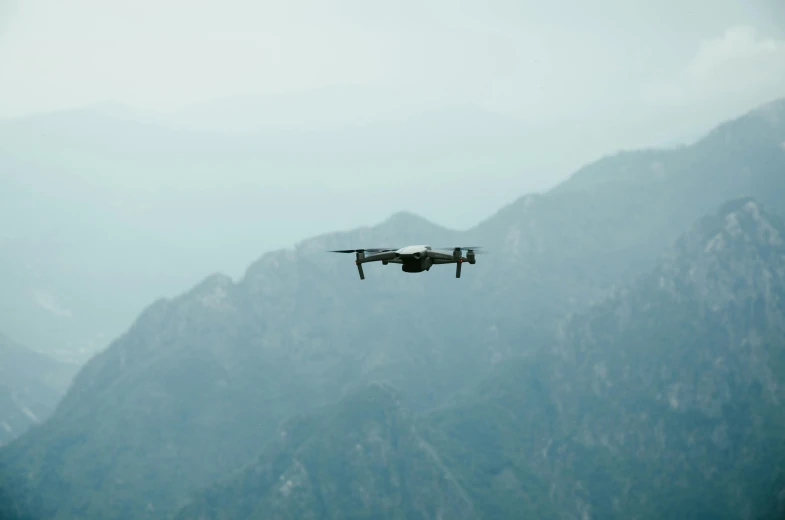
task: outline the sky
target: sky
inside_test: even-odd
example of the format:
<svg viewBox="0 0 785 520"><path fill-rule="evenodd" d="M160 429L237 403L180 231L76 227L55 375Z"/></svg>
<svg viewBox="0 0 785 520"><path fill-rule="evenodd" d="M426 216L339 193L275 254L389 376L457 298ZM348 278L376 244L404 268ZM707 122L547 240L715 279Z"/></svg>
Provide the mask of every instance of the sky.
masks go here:
<svg viewBox="0 0 785 520"><path fill-rule="evenodd" d="M309 129L323 116L355 123L363 112L366 123L396 115L411 119L431 109L478 108L524 123L532 136L530 162L522 162L515 180L506 172L485 171L489 188L507 198L487 196L489 203L456 224L465 227L518 193L548 190L586 162L621 149L676 144L695 139L717 124L785 94L785 3L780 0L615 0L543 2L539 0L448 0L377 2L365 0L215 1L0 0L0 120L107 102L123 103L122 113L156 114L168 121L210 129L254 125L263 118ZM456 179L450 171L433 175L459 201L471 196L470 188L448 187ZM341 97L318 94L334 87L352 87ZM254 112L248 99L268 99L261 112ZM386 94L374 97L361 89L382 89ZM224 98L235 99L236 103L210 103Z"/></svg>
<svg viewBox="0 0 785 520"><path fill-rule="evenodd" d="M134 0L0 0L0 214L0 248L51 263L38 267L30 287L20 285L19 294L33 294L39 306L58 316L77 308L85 290L58 283L93 276L97 292L105 282L140 286L132 307L183 290L213 270L237 277L264 252L291 246L314 235L376 224L398 211L410 211L450 228L467 229L526 193L546 191L586 163L622 149L678 144L694 140L717 124L785 95L785 3L781 0L399 0L391 3L366 0ZM89 117L97 112L121 118L122 124ZM209 137L179 130L213 130ZM268 124L262 136L246 133ZM54 112L89 107L66 115ZM337 127L324 132L325 120ZM30 239L28 251L17 242Z"/></svg>
<svg viewBox="0 0 785 520"><path fill-rule="evenodd" d="M524 122L532 135L530 163L521 163L516 179L499 171L493 193L522 193L548 190L586 162L617 150L676 144L696 139L717 124L785 94L785 3L780 0L567 0L544 2L537 0L447 0L379 2L364 0L228 0L224 1L138 0L133 2L100 0L0 0L0 120L106 102L122 102L125 116L132 112L175 114L168 120L210 129L253 125L264 116L308 128L320 116L357 121L362 112L366 122L396 114L412 118L427 110L471 106ZM347 91L343 98L320 97L313 91L336 86L385 90L385 95L373 97ZM455 223L463 228L510 199L487 194L488 204ZM250 111L247 99L271 97L262 113ZM451 173L434 173L444 188L455 180ZM247 101L212 106L211 100L236 97ZM470 196L466 190L452 193L458 201ZM287 105L274 96L296 95ZM295 116L290 106L302 108Z"/></svg>
<svg viewBox="0 0 785 520"><path fill-rule="evenodd" d="M10 117L111 100L146 109L165 111L215 98L244 94L267 94L305 90L339 84L382 85L444 101L468 101L525 118L577 119L635 106L644 119L653 107L694 106L710 112L724 105L740 110L782 92L785 76L785 4L779 0L554 1L500 0L477 2L454 0L371 2L364 0L223 1L139 0L134 2L98 0L0 0L0 116Z"/></svg>

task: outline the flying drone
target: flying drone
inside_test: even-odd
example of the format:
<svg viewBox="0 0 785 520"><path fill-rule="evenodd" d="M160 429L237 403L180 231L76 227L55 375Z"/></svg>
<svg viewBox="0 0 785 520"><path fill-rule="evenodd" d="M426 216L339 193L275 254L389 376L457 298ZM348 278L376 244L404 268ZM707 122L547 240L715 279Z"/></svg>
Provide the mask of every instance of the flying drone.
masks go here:
<svg viewBox="0 0 785 520"><path fill-rule="evenodd" d="M381 261L384 266L390 263L402 264L402 271L408 273L417 273L430 270L433 265L448 264L456 263L456 278L460 278L462 264L466 262L470 264L476 264L475 252L479 247L468 247L438 248L447 251L452 248L452 253L438 251L427 245L412 245L396 249L374 248L338 250L329 251L337 253L356 253L356 264L361 281L365 279L362 266L363 263ZM466 257L462 253L462 249L466 249Z"/></svg>

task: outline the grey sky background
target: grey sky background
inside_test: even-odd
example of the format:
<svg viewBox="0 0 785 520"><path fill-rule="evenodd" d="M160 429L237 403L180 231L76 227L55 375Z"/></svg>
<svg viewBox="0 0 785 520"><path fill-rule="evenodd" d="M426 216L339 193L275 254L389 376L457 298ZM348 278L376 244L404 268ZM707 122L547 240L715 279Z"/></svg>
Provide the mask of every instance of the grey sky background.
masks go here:
<svg viewBox="0 0 785 520"><path fill-rule="evenodd" d="M456 205L468 205L474 195L486 201L474 210L447 209L422 199L377 206L380 220L395 209L422 210L423 215L453 227L467 227L520 194L548 189L586 162L621 149L674 144L694 139L718 123L785 94L785 3L779 0L554 1L496 0L481 2L454 0L371 2L366 0L222 1L0 0L0 119L109 102L122 103L99 107L120 117L184 128L249 132L261 126L314 130L326 121L334 126L408 121L436 111L489 110L526 130L519 148L526 148L526 158L512 157L503 167L482 169L483 191L474 185L479 174L437 168L422 183ZM385 165L368 162L368 172L379 171L368 200L386 193L405 201L417 180L395 172L385 177ZM316 188L332 190L336 206L363 196L355 174L333 173L330 185ZM356 213L346 210L342 218L328 219L305 233L325 231L350 224ZM220 173L208 170L171 177L213 184L223 182ZM282 176L291 188L315 183L314 175ZM113 177L127 188L144 175L138 170ZM471 116L456 115L459 123L478 126ZM422 143L439 138L423 130ZM325 87L349 90L326 95ZM367 215L371 205L356 209ZM487 149L477 152L503 155Z"/></svg>
<svg viewBox="0 0 785 520"><path fill-rule="evenodd" d="M384 85L444 101L469 101L528 118L573 118L637 104L663 105L704 103L715 107L733 97L741 108L770 96L775 82L782 86L785 9L781 0L727 0L555 2L497 0L487 1L373 2L354 0L273 2L237 0L223 2L56 0L4 0L0 32L0 115L7 117L113 100L148 109L167 110L215 98L240 94L269 94L346 83Z"/></svg>
<svg viewBox="0 0 785 520"><path fill-rule="evenodd" d="M380 2L367 0L231 0L207 2L178 0L0 0L0 254L5 319L0 329L30 345L103 345L156 296L177 294L215 270L238 276L265 251L286 247L317 234L376 224L399 210L411 211L450 228L469 228L522 195L554 186L582 165L619 150L690 142L719 123L785 94L785 3L781 0L567 0L449 0ZM123 308L104 304L109 294L124 294ZM40 321L40 311L50 313L53 323ZM30 335L30 331L51 331L50 337Z"/></svg>

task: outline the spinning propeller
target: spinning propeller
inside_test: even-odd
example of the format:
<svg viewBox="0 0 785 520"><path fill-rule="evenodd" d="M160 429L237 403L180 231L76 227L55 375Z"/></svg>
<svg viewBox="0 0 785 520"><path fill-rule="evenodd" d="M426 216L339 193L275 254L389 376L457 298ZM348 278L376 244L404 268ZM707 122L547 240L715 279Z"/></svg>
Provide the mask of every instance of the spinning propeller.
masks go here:
<svg viewBox="0 0 785 520"><path fill-rule="evenodd" d="M381 252L394 251L394 249L386 248L365 248L363 249L357 249L337 250L333 250L328 252L343 253L361 253L368 252L372 253Z"/></svg>

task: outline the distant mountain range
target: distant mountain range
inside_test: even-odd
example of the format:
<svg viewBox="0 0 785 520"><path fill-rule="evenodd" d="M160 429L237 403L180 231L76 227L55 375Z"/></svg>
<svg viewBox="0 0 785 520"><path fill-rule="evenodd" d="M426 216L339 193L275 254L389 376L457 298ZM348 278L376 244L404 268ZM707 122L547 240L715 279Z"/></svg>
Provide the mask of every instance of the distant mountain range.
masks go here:
<svg viewBox="0 0 785 520"><path fill-rule="evenodd" d="M456 517L629 518L758 518L782 507L777 497L783 487L781 435L783 328L783 202L785 195L785 99L724 124L690 148L622 153L590 165L547 194L523 197L470 230L461 232L441 228L411 213L399 213L378 226L325 235L261 257L237 283L222 275L211 276L185 294L151 304L125 333L85 365L50 420L0 450L0 463L15 501L43 518L166 518L180 511L182 517L245 518L267 512L274 518ZM410 276L391 266L372 266L361 283L352 262L323 251L360 245L386 247L413 242L444 246L478 241L490 251L457 281L449 268ZM285 422L302 413L304 422Z"/></svg>
<svg viewBox="0 0 785 520"><path fill-rule="evenodd" d="M518 186L543 187L553 183L559 139L553 138L558 128L547 130L469 106L422 111L411 108L355 124L349 115L329 117L321 124L306 119L314 102L334 112L338 109L327 101L347 98L352 92L327 91L311 97L221 100L182 111L203 113L212 131L124 107L107 104L0 122L0 216L6 224L0 234L0 329L25 344L37 345L64 358L84 361L124 331L146 304L157 298L181 293L208 273L219 270L236 278L262 252L289 246L295 237L382 220L393 211L421 209L450 223L451 227L466 227L508 202ZM221 132L211 113L227 118L237 117L257 126L242 132ZM109 294L122 294L111 307L103 304ZM573 149L570 157L596 153Z"/></svg>
<svg viewBox="0 0 785 520"><path fill-rule="evenodd" d="M53 411L67 389L79 366L61 362L17 344L0 333L0 445L5 444L25 432L30 426L42 423Z"/></svg>
<svg viewBox="0 0 785 520"><path fill-rule="evenodd" d="M261 457L236 475L204 491L179 513L178 518L519 518L772 518L785 512L785 451L779 439L784 427L782 376L785 366L785 223L765 213L753 199L740 199L723 206L716 215L701 220L662 257L657 267L595 308L570 320L551 348L505 362L490 378L463 393L442 409L415 420L395 391L374 385L350 395L330 411L286 423Z"/></svg>
<svg viewBox="0 0 785 520"><path fill-rule="evenodd" d="M83 362L124 331L149 300L181 293L211 271L222 271L235 278L262 252L291 246L292 238L352 227L358 222L375 222L400 209L424 215L454 229L467 229L511 200L511 194L546 190L576 167L618 145L587 125L576 127L557 121L536 124L470 106L450 106L363 87L337 87L283 96L225 98L161 114L108 103L0 122L0 216L7 224L0 233L0 329L24 344L35 345L64 359ZM122 294L111 307L103 304L108 294Z"/></svg>

